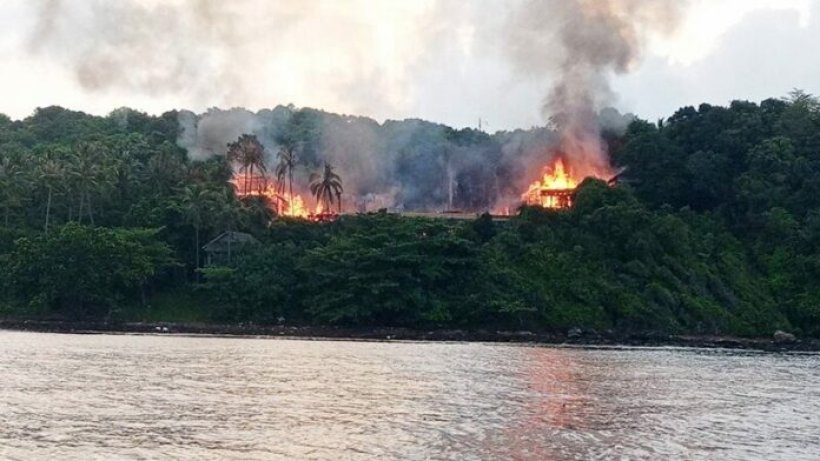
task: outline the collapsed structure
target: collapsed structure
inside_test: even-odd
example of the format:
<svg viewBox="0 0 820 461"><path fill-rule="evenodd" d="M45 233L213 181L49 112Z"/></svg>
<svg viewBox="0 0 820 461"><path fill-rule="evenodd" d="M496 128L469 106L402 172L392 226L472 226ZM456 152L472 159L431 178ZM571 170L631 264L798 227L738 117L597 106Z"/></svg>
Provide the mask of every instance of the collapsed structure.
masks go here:
<svg viewBox="0 0 820 461"><path fill-rule="evenodd" d="M267 176L262 174L246 175L235 173L231 179L232 184L239 197L264 197L272 210L279 216L307 219L317 222L333 221L338 217L338 213L324 209L320 200L312 210L307 206L301 194L287 192L280 182L278 183Z"/></svg>
<svg viewBox="0 0 820 461"><path fill-rule="evenodd" d="M545 208L556 209L568 208L572 206L572 198L578 182L572 178L566 169L562 160L559 157L555 162L553 168L547 168L542 178L531 184L527 192L522 195L522 200L525 204L533 206L540 206Z"/></svg>

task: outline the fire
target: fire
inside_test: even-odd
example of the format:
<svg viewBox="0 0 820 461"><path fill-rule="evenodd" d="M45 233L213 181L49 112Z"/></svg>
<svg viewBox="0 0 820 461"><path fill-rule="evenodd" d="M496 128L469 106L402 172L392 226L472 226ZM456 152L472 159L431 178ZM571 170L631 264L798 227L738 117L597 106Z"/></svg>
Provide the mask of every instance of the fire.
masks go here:
<svg viewBox="0 0 820 461"><path fill-rule="evenodd" d="M270 208L275 211L278 216L294 217L298 218L311 219L315 215L321 213L321 205L317 206L316 211L312 212L310 211L301 195L295 193L291 199L288 193L282 194L277 191L275 187L275 183L264 176L253 176L248 178L235 173L230 182L232 183L238 196L242 197L251 196L263 196L267 198L270 204Z"/></svg>
<svg viewBox="0 0 820 461"><path fill-rule="evenodd" d="M541 180L532 183L526 193L522 195L522 200L529 205L539 206L552 209L558 209L569 208L572 204L572 194L579 183L570 174L565 167L562 159L558 158L551 169L547 168Z"/></svg>
<svg viewBox="0 0 820 461"><path fill-rule="evenodd" d="M277 202L279 205L278 214L283 216L305 218L309 217L310 213L304 203L303 198L296 193L289 202L281 196L277 196L281 199Z"/></svg>

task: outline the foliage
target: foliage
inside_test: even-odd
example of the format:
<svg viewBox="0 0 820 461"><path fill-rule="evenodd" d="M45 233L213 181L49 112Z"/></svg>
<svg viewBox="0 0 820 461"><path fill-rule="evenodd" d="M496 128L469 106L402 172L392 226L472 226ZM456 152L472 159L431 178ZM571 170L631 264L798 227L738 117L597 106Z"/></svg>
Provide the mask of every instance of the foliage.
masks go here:
<svg viewBox="0 0 820 461"><path fill-rule="evenodd" d="M126 308L123 318L179 318L226 322L290 323L412 327L559 330L575 327L602 330L768 335L778 328L820 336L820 102L813 96L797 90L785 98L683 108L656 124L636 119L623 134L605 133L615 165L626 168L616 188L595 180L583 181L568 212L525 207L512 220L498 221L485 214L472 221L417 219L385 214L343 216L336 222L319 224L274 216L263 197L238 198L229 182L233 161L248 178L267 168L263 147L254 136L244 135L208 161L193 161L175 144L180 131L175 111L154 117L124 108L102 118L55 107L44 108L22 121L0 117L0 306L11 306L13 315L105 319ZM396 177L419 188L400 191L406 206L419 209L443 203L468 209L488 210L498 195L520 193L511 186L526 173L512 158L543 148L555 135L547 128L490 134L470 129L458 130L418 120L384 122L289 107L277 108L270 152L278 152L275 168L280 194L292 188L294 172L316 171L327 159L344 160L330 140L345 139L344 130L374 138L374 160L380 155L394 164ZM201 245L227 230L252 233L262 244L235 256L229 267L202 267ZM328 207L340 198L341 182L326 162L324 173L315 178L313 191ZM170 306L177 297L187 307L176 314ZM361 173L357 180L381 181Z"/></svg>
<svg viewBox="0 0 820 461"><path fill-rule="evenodd" d="M173 264L169 247L156 239L157 230L91 228L72 223L60 227L47 234L42 234L17 239L8 255L3 276L4 285L8 287L11 299L20 304L25 304L38 310L71 318L82 318L89 315L110 315L110 309L122 302L124 297L138 293L163 269Z"/></svg>

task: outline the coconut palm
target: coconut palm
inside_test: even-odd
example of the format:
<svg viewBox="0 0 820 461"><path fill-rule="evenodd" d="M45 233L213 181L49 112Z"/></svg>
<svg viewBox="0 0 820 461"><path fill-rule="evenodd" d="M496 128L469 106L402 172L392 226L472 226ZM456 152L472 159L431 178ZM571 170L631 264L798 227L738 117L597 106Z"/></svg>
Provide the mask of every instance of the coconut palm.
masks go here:
<svg viewBox="0 0 820 461"><path fill-rule="evenodd" d="M194 229L195 263L195 269L199 269L200 265L200 232L205 223L205 216L213 205L213 193L200 185L196 184L192 184L183 188L179 200L179 207L186 222L191 225ZM196 275L198 281L199 273L197 270Z"/></svg>
<svg viewBox="0 0 820 461"><path fill-rule="evenodd" d="M339 175L334 172L334 168L329 164L325 162L322 174L315 173L311 174L310 181L310 189L317 201L322 202L325 210L329 210L335 199L340 213L341 211L341 195L343 191L342 181Z"/></svg>
<svg viewBox="0 0 820 461"><path fill-rule="evenodd" d="M225 189L221 191L214 191L211 211L216 225L230 235L238 226L242 220L242 204L236 197L233 190L229 189ZM231 238L228 238L228 250L227 257L229 263L232 258Z"/></svg>
<svg viewBox="0 0 820 461"><path fill-rule="evenodd" d="M69 158L70 162L67 166L66 172L71 179L70 183L74 192L78 193L78 223L83 220L83 210L85 210L92 226L94 225L94 210L91 198L103 197L108 190L114 186L116 178L114 168L108 160L112 157L106 146L100 143L85 142L80 144Z"/></svg>
<svg viewBox="0 0 820 461"><path fill-rule="evenodd" d="M122 156L114 161L111 170L114 182L115 189L118 194L118 201L125 202L134 190L137 189L140 183L140 179L144 176L145 166L132 152L124 151Z"/></svg>
<svg viewBox="0 0 820 461"><path fill-rule="evenodd" d="M294 146L290 144L281 146L277 154L278 162L276 169L276 174L279 193L284 193L285 179L286 177L288 179L289 191L288 204L292 203L293 197L293 171L296 165L296 154Z"/></svg>
<svg viewBox="0 0 820 461"><path fill-rule="evenodd" d="M4 212L4 226L8 227L12 207L20 205L24 194L23 189L25 180L21 166L18 159L13 158L8 154L3 154L0 158L0 198L3 202Z"/></svg>
<svg viewBox="0 0 820 461"><path fill-rule="evenodd" d="M184 160L171 149L161 148L157 154L150 157L146 165L145 178L149 183L151 188L157 192L169 194L177 186L180 179L186 176Z"/></svg>
<svg viewBox="0 0 820 461"><path fill-rule="evenodd" d="M47 191L47 198L45 214L45 220L44 231L48 233L51 215L51 211L54 193L58 186L63 173L63 166L55 157L55 152L53 151L48 153L40 159L38 163L37 178L39 183L44 185Z"/></svg>
<svg viewBox="0 0 820 461"><path fill-rule="evenodd" d="M266 170L264 159L264 147L258 140L256 136L247 134L243 134L235 142L228 144L228 153L227 155L229 160L240 164L240 172L244 172L244 187L242 193L246 194L250 192L250 187L251 181L254 175L254 168L261 174L264 174Z"/></svg>

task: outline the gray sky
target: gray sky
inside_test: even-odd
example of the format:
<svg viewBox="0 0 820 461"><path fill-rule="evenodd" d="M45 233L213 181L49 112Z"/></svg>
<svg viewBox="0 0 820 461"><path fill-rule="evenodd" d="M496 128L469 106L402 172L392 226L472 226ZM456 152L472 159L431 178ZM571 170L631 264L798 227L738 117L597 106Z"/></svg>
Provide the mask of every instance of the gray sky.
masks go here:
<svg viewBox="0 0 820 461"><path fill-rule="evenodd" d="M206 0L1 0L0 15L0 111L16 119L29 115L37 106L58 105L103 115L122 105L153 113L180 108L202 111L213 106L256 109L291 103L343 113L370 116L379 120L418 117L459 127L476 125L482 117L491 131L543 124L542 103L551 85L549 74L525 73L505 56L503 44L509 31L509 18L521 0L279 0L236 0L229 2ZM820 39L820 0L692 0L678 28L663 34L650 30L641 37L642 57L626 75L612 76L616 107L651 120L668 115L681 106L707 102L724 105L733 99L755 100L784 95L794 87L820 94L820 61L816 49Z"/></svg>

